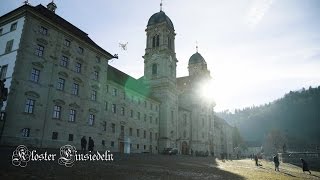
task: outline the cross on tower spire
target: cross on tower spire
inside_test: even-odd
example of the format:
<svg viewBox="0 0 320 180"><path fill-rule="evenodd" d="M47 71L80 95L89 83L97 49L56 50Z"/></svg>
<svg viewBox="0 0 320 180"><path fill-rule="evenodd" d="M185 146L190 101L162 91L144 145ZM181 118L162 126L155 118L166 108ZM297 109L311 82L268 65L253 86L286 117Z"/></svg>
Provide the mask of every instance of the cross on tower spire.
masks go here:
<svg viewBox="0 0 320 180"><path fill-rule="evenodd" d="M160 11L162 11L162 0L161 0L160 7Z"/></svg>
<svg viewBox="0 0 320 180"><path fill-rule="evenodd" d="M196 41L196 51L198 54L198 41Z"/></svg>

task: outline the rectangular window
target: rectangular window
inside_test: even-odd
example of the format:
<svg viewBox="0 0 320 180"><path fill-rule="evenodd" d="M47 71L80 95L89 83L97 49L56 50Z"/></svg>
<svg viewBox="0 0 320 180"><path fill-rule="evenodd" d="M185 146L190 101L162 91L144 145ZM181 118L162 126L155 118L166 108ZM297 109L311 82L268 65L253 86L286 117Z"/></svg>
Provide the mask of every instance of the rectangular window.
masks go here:
<svg viewBox="0 0 320 180"><path fill-rule="evenodd" d="M153 110L153 105L154 104L150 103L150 109Z"/></svg>
<svg viewBox="0 0 320 180"><path fill-rule="evenodd" d="M61 111L61 106L59 106L55 105L53 109L53 118L56 119L60 119Z"/></svg>
<svg viewBox="0 0 320 180"><path fill-rule="evenodd" d="M145 109L147 106L147 102L145 100L144 103Z"/></svg>
<svg viewBox="0 0 320 180"><path fill-rule="evenodd" d="M34 110L35 102L35 100L29 99L26 100L25 111L23 112L30 114L32 114Z"/></svg>
<svg viewBox="0 0 320 180"><path fill-rule="evenodd" d="M76 110L72 109L70 109L69 118L70 123L71 122L75 122L76 116Z"/></svg>
<svg viewBox="0 0 320 180"><path fill-rule="evenodd" d="M140 112L138 112L137 115L138 120L140 120Z"/></svg>
<svg viewBox="0 0 320 180"><path fill-rule="evenodd" d="M59 77L57 85L57 89L63 91L64 90L65 80L66 79L60 78Z"/></svg>
<svg viewBox="0 0 320 180"><path fill-rule="evenodd" d="M109 85L106 85L106 91L108 94L109 90Z"/></svg>
<svg viewBox="0 0 320 180"><path fill-rule="evenodd" d="M144 115L144 121L146 122L147 119L147 115L145 113Z"/></svg>
<svg viewBox="0 0 320 180"><path fill-rule="evenodd" d="M93 126L95 119L95 115L91 114L89 116L88 124L91 126Z"/></svg>
<svg viewBox="0 0 320 180"><path fill-rule="evenodd" d="M115 133L115 125L116 124L112 123L112 133Z"/></svg>
<svg viewBox="0 0 320 180"><path fill-rule="evenodd" d="M21 131L22 138L23 137L29 137L30 135L30 128L23 128Z"/></svg>
<svg viewBox="0 0 320 180"><path fill-rule="evenodd" d="M69 58L65 56L62 56L60 60L60 66L65 67L67 68L69 63Z"/></svg>
<svg viewBox="0 0 320 180"><path fill-rule="evenodd" d="M8 53L12 51L13 43L14 40L9 40L11 41L7 41L5 51L5 53Z"/></svg>
<svg viewBox="0 0 320 180"><path fill-rule="evenodd" d="M120 132L123 137L125 133L124 132L124 126L121 126L121 132Z"/></svg>
<svg viewBox="0 0 320 180"><path fill-rule="evenodd" d="M78 73L82 72L81 71L81 63L78 63L78 61L75 65L75 71Z"/></svg>
<svg viewBox="0 0 320 180"><path fill-rule="evenodd" d="M144 132L143 137L146 138L146 131L144 129Z"/></svg>
<svg viewBox="0 0 320 180"><path fill-rule="evenodd" d="M130 117L133 117L133 110L130 110Z"/></svg>
<svg viewBox="0 0 320 180"><path fill-rule="evenodd" d="M40 70L33 68L31 74L30 80L37 83L39 82Z"/></svg>
<svg viewBox="0 0 320 180"><path fill-rule="evenodd" d="M40 57L42 57L44 52L44 46L38 44L36 48L35 54Z"/></svg>
<svg viewBox="0 0 320 180"><path fill-rule="evenodd" d="M137 149L139 149L139 144L136 145Z"/></svg>
<svg viewBox="0 0 320 180"><path fill-rule="evenodd" d="M116 104L112 104L112 112L115 113L116 113Z"/></svg>
<svg viewBox="0 0 320 180"><path fill-rule="evenodd" d="M146 150L146 145L144 145L144 150Z"/></svg>
<svg viewBox="0 0 320 180"><path fill-rule="evenodd" d="M125 113L125 108L123 107L121 107L121 115L123 115L124 117Z"/></svg>
<svg viewBox="0 0 320 180"><path fill-rule="evenodd" d="M114 147L114 141L111 141L111 147Z"/></svg>
<svg viewBox="0 0 320 180"><path fill-rule="evenodd" d="M103 123L103 131L106 131L107 129L107 122L105 120Z"/></svg>
<svg viewBox="0 0 320 180"><path fill-rule="evenodd" d="M152 133L151 131L149 135L150 141L152 141Z"/></svg>
<svg viewBox="0 0 320 180"><path fill-rule="evenodd" d="M71 45L70 40L66 39L65 39L64 44L66 47L70 47L70 43Z"/></svg>
<svg viewBox="0 0 320 180"><path fill-rule="evenodd" d="M136 132L137 133L137 137L140 137L140 132L138 128Z"/></svg>
<svg viewBox="0 0 320 180"><path fill-rule="evenodd" d="M94 71L93 74L93 78L94 80L98 80L99 76L99 72L98 71Z"/></svg>
<svg viewBox="0 0 320 180"><path fill-rule="evenodd" d="M159 139L158 138L158 133L155 133L155 140Z"/></svg>
<svg viewBox="0 0 320 180"><path fill-rule="evenodd" d="M79 84L73 83L72 88L72 94L74 95L78 95L79 93Z"/></svg>
<svg viewBox="0 0 320 180"><path fill-rule="evenodd" d="M117 89L115 88L113 88L112 96L113 94L113 96L117 96Z"/></svg>
<svg viewBox="0 0 320 180"><path fill-rule="evenodd" d="M52 132L52 140L57 140L58 138L58 132Z"/></svg>
<svg viewBox="0 0 320 180"><path fill-rule="evenodd" d="M11 23L10 31L12 31L16 30L17 26L17 22L16 22L12 24Z"/></svg>
<svg viewBox="0 0 320 180"><path fill-rule="evenodd" d="M156 118L155 121L156 124L158 124L158 118Z"/></svg>
<svg viewBox="0 0 320 180"><path fill-rule="evenodd" d="M41 26L39 30L40 33L44 35L47 35L48 33L48 29L42 26Z"/></svg>
<svg viewBox="0 0 320 180"><path fill-rule="evenodd" d="M107 112L108 108L108 102L105 102L105 109Z"/></svg>
<svg viewBox="0 0 320 180"><path fill-rule="evenodd" d="M129 128L129 136L132 136L132 128Z"/></svg>
<svg viewBox="0 0 320 180"><path fill-rule="evenodd" d="M0 80L2 80L6 78L6 76L8 65L3 65L2 67L1 65L0 76Z"/></svg>
<svg viewBox="0 0 320 180"><path fill-rule="evenodd" d="M153 118L152 120L152 116L149 117L150 120L150 124L152 124Z"/></svg>
<svg viewBox="0 0 320 180"><path fill-rule="evenodd" d="M97 93L97 91L93 90L91 92L91 99L92 101L96 101Z"/></svg>
<svg viewBox="0 0 320 180"><path fill-rule="evenodd" d="M78 52L79 54L83 54L84 50L83 48L79 46L78 48Z"/></svg>
<svg viewBox="0 0 320 180"><path fill-rule="evenodd" d="M69 141L73 141L73 134L69 134L68 142Z"/></svg>

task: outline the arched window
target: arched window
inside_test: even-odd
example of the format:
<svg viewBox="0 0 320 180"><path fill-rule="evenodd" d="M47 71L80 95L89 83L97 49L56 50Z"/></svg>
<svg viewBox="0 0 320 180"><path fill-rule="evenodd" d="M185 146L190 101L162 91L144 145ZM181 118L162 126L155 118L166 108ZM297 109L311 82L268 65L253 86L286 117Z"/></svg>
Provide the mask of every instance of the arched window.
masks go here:
<svg viewBox="0 0 320 180"><path fill-rule="evenodd" d="M172 46L170 37L168 37L168 48L171 49L172 47L170 46Z"/></svg>
<svg viewBox="0 0 320 180"><path fill-rule="evenodd" d="M156 37L154 36L153 35L152 44L153 49L155 46L156 41Z"/></svg>
<svg viewBox="0 0 320 180"><path fill-rule="evenodd" d="M152 75L156 75L157 73L157 64L153 64L152 67Z"/></svg>
<svg viewBox="0 0 320 180"><path fill-rule="evenodd" d="M156 35L156 46L159 47L159 35Z"/></svg>

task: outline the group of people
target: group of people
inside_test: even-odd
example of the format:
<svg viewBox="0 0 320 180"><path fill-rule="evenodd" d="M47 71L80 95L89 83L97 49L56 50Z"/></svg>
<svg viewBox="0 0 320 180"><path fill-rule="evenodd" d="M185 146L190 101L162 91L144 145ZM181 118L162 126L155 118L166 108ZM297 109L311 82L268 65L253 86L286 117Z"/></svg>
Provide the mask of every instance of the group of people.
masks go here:
<svg viewBox="0 0 320 180"><path fill-rule="evenodd" d="M81 139L81 149L83 153L86 151L87 141L85 136L84 135ZM88 146L88 150L89 152L93 152L94 146L94 142L92 138L90 137L89 136Z"/></svg>
<svg viewBox="0 0 320 180"><path fill-rule="evenodd" d="M280 172L279 167L280 163L279 159L278 154L273 157L273 161L275 166L275 171L276 171ZM309 167L307 163L304 159L300 158L302 164L302 168L303 172L308 171L309 173L310 174L311 174L311 170L310 172ZM258 162L258 155L250 155L251 160L252 158L253 157L255 161L255 165L257 166L261 166Z"/></svg>
<svg viewBox="0 0 320 180"><path fill-rule="evenodd" d="M273 161L275 166L275 171L279 171L279 166L280 164L278 154L273 157ZM302 164L302 168L303 172L308 171L309 173L310 175L311 173L311 171L310 171L307 163L304 159L300 158Z"/></svg>

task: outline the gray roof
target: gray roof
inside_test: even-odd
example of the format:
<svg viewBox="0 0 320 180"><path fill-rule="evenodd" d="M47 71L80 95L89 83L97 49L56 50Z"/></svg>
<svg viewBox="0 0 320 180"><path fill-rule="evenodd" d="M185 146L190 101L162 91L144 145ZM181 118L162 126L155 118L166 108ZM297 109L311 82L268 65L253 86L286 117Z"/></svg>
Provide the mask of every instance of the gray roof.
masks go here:
<svg viewBox="0 0 320 180"><path fill-rule="evenodd" d="M203 57L202 57L200 53L197 52L191 56L189 60L189 66L191 64L202 63L206 63L206 62Z"/></svg>
<svg viewBox="0 0 320 180"><path fill-rule="evenodd" d="M41 14L43 18L44 17L50 19L52 22L66 30L73 34L73 35L78 37L99 50L103 53L107 55L111 58L117 58L108 52L95 43L91 38L89 38L88 34L84 32L64 19L58 15L53 12L49 10L41 4L38 5L34 7L30 5L26 4L0 17L1 18L9 17L17 12L26 10Z"/></svg>
<svg viewBox="0 0 320 180"><path fill-rule="evenodd" d="M148 21L147 27L153 25L164 22L166 22L168 26L172 28L173 30L174 28L173 24L172 22L168 16L162 11L158 12L152 15Z"/></svg>

